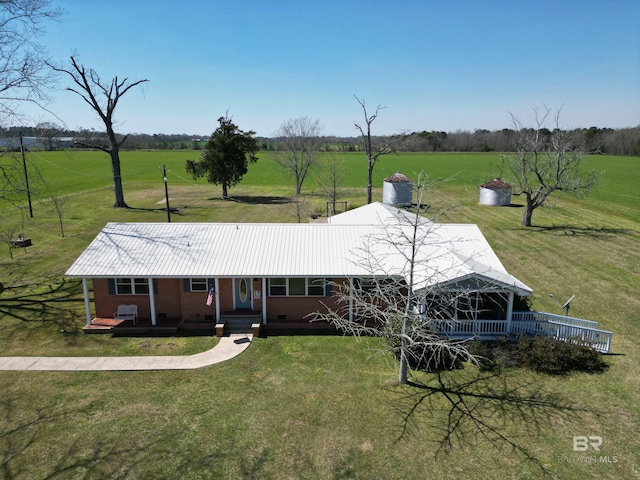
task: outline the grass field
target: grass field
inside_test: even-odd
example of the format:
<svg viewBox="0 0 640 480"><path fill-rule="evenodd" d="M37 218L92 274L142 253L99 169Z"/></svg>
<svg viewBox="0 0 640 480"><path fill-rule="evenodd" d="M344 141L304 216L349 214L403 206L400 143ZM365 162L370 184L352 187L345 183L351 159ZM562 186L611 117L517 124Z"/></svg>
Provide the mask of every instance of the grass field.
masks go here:
<svg viewBox="0 0 640 480"><path fill-rule="evenodd" d="M418 392L394 384L395 365L371 353L377 342L362 343L344 337L274 337L259 339L237 359L198 371L88 373L0 372L0 478L541 478L591 478L634 479L640 477L640 352L640 295L640 158L593 156L586 163L598 171L605 170L599 189L583 200L555 197L552 207L534 212L532 229L519 227L522 208L492 208L478 206L478 184L486 180L490 165L498 163L497 154L403 154L384 157L376 167L374 185L380 186L384 177L398 170L410 176L419 171L448 181L427 194L433 208L455 205L443 221L477 223L508 270L535 290L532 299L534 309L561 313L548 294L564 299L575 293L571 315L597 321L601 328L614 331L612 354L606 357L611 368L601 374L542 375L523 370L506 370L487 382L487 389L509 389L575 407L575 411L543 410L534 419L509 408L483 413L503 420L501 430L529 451L535 462L505 445L498 450L469 430L461 430L450 451L440 451L450 411L440 397L418 411L407 434L401 438L402 417ZM27 251L0 249L0 279L5 289L0 295L1 355L99 355L188 354L214 346L214 338L113 338L83 335L84 309L77 281L62 281L62 274L107 221L166 221L161 165L167 165L172 207L181 208L172 221L296 221L289 200L294 184L263 153L240 185L229 190L238 202L219 201L220 188L188 177L183 163L198 152L123 152L124 197L134 210L114 210L108 159L99 152L34 152L28 160L37 166L51 190L65 199L65 238L61 237L55 216L36 201L33 219L23 220L16 210L0 204L0 229L21 231L35 242ZM365 165L361 154L341 154L346 172L344 199L355 207L365 203ZM323 212L324 202L312 176L302 188L310 211ZM573 436L601 436L601 451L573 451ZM478 372L471 366L451 374L457 382L472 381ZM374 199L381 199L381 188L376 188Z"/></svg>

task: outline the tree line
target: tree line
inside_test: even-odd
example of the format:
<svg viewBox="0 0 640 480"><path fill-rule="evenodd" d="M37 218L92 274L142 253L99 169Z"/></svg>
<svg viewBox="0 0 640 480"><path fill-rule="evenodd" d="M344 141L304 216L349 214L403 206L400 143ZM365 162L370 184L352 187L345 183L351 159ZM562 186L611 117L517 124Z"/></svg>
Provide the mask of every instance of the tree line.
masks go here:
<svg viewBox="0 0 640 480"><path fill-rule="evenodd" d="M515 151L517 134L516 130L509 128L493 130L478 129L474 131L458 130L454 132L434 131L413 132L407 136L399 150L413 152L504 152ZM618 129L594 127L566 130L562 132L570 135L575 145L582 145L587 153L626 156L640 156L640 126ZM0 130L0 138L18 139L20 131L23 136L38 139L38 145L46 150L54 150L62 148L84 148L83 143L107 143L106 133L88 129L68 130L54 124L44 123L33 126L14 126ZM130 133L121 148L128 150L160 149L158 150L201 150L206 143L210 134L150 134ZM361 137L318 136L318 150L322 152L364 152ZM270 137L257 136L258 148L263 151L282 151L287 149L286 139L278 136ZM551 137L552 131L547 130L546 135Z"/></svg>
<svg viewBox="0 0 640 480"><path fill-rule="evenodd" d="M459 130L455 132L422 131L411 134L404 148L409 151L436 152L505 152L516 151L518 137L522 132L512 128L491 131L483 129L478 129L472 132ZM593 127L562 130L563 134L570 137L574 145L580 145L585 152L592 154L599 154L633 156L640 156L640 126L618 129ZM555 132L547 128L543 128L540 133L549 139Z"/></svg>

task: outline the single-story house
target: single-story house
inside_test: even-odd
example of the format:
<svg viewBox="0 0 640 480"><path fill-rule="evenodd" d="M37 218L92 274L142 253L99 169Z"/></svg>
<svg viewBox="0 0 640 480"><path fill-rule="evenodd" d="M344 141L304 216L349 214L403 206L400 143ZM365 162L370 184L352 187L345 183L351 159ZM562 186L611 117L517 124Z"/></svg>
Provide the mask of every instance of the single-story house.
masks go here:
<svg viewBox="0 0 640 480"><path fill-rule="evenodd" d="M237 315L262 325L308 323L308 315L319 310L321 302L329 307L337 306L336 285L354 286L354 278L365 282L373 277L406 277L407 261L397 247L415 217L406 211L380 203L374 203L333 217L326 224L216 223L108 223L66 272L67 276L82 279L85 298L87 326L102 318L112 318L120 305L136 305L138 317L155 326L160 318L182 321L206 320L221 324ZM469 319L479 326L486 320L493 335L511 331L514 297L529 295L532 290L520 280L508 273L477 226L465 224L437 224L419 217L421 236L413 284L415 290L438 287L470 291L477 297L476 305L484 305ZM95 318L91 313L89 281L93 287ZM475 329L461 331L458 326L455 330L466 335L477 334ZM357 320L349 309L349 320Z"/></svg>

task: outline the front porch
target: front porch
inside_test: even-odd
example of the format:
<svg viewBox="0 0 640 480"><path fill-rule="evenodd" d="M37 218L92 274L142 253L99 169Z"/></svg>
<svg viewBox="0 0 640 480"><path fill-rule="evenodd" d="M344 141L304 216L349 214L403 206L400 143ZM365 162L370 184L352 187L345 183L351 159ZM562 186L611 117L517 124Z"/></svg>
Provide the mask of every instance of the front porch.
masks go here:
<svg viewBox="0 0 640 480"><path fill-rule="evenodd" d="M192 335L215 335L219 337L239 333L252 333L255 337L275 335L335 335L341 333L335 326L325 321L318 321L310 322L306 320L275 321L265 324L261 323L261 312L224 312L219 322L198 320L190 320L171 318L158 318L154 326L150 319L141 318L136 324L130 321L97 317L92 319L90 324L84 326L82 331L86 334L109 334L117 336L169 336Z"/></svg>
<svg viewBox="0 0 640 480"><path fill-rule="evenodd" d="M198 335L215 335L215 327L216 323L213 321L189 321L184 319L168 318L157 318L155 326L150 319L140 318L135 325L132 321L124 320L119 320L112 318L96 317L91 320L91 322L83 327L84 334L110 334L116 336L157 336Z"/></svg>
<svg viewBox="0 0 640 480"><path fill-rule="evenodd" d="M94 318L89 325L84 326L84 333L94 334L170 336L177 335L225 335L231 333L254 333L255 336L263 335L302 334L336 334L340 333L334 326L326 322L292 321L271 322L264 324L260 323L260 312L237 313L233 312L226 312L221 317L221 322L164 318L157 319L155 325L148 319L140 319L137 323L109 318ZM583 342L602 353L610 353L612 332L598 329L597 322L541 312L513 312L512 320L429 320L440 336L456 340L474 338L480 340L494 340L500 337L511 337L519 335L547 335L564 341L571 340ZM257 332L254 325L259 325Z"/></svg>

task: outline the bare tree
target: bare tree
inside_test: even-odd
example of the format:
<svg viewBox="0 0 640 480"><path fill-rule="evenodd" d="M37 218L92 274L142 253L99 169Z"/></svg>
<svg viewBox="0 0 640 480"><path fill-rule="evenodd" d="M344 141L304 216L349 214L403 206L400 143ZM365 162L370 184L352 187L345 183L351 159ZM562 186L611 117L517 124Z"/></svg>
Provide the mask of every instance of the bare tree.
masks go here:
<svg viewBox="0 0 640 480"><path fill-rule="evenodd" d="M127 134L119 139L114 130L114 112L121 98L132 88L149 81L145 79L131 82L128 78L121 79L117 76L107 82L103 81L94 69L85 69L84 65L78 64L75 58L70 56L71 65L70 69L52 66L55 71L67 74L76 86L66 88L81 97L98 115L105 125L108 142L108 146L97 143L87 143L82 145L101 150L109 154L111 159L115 197L114 208L129 208L124 199L119 153L119 149L127 138Z"/></svg>
<svg viewBox="0 0 640 480"><path fill-rule="evenodd" d="M526 227L531 225L534 210L545 204L549 196L555 192L562 192L576 197L584 195L596 185L597 175L594 171L582 171L581 165L585 157L584 150L581 145L576 145L570 133L559 128L560 109L556 112L554 129L550 130L544 127L551 113L551 109L545 107L542 113L535 107L535 128L525 128L515 115L511 115L517 136L516 154L502 154L501 174L514 184L513 195L525 195L525 208L521 224Z"/></svg>
<svg viewBox="0 0 640 480"><path fill-rule="evenodd" d="M443 239L434 234L438 227L436 223L427 220L421 214L423 196L427 188L425 176L421 174L415 184L416 194L416 210L412 215L399 211L395 222L381 223L378 233L370 235L359 252L354 252L355 261L368 274L360 279L350 279L346 284L337 282L332 286L336 291L339 307L314 313L314 319L327 321L350 335L383 337L386 341L384 353L392 353L399 361L399 383L407 384L409 368L441 367L463 361L475 362L475 357L468 352L465 341L453 341L439 337L429 319L454 320L456 313L452 306L469 302L459 301L469 296L464 291L431 287L429 279L442 274L433 255L441 255L444 249L450 248L450 240ZM398 257L403 265L402 271L397 271Z"/></svg>
<svg viewBox="0 0 640 480"><path fill-rule="evenodd" d="M279 148L279 152L274 152L273 157L277 163L281 165L285 170L292 174L295 180L295 194L300 195L303 182L306 178L310 170L315 164L317 160L317 155L320 145L319 133L323 130L317 119L313 120L306 116L301 118L290 119L282 123L275 135L278 140Z"/></svg>
<svg viewBox="0 0 640 480"><path fill-rule="evenodd" d="M294 206L295 208L294 213L297 219L297 223L302 223L303 219L308 218L310 205L308 199L300 195L296 195L293 199Z"/></svg>
<svg viewBox="0 0 640 480"><path fill-rule="evenodd" d="M336 213L336 202L342 193L341 186L345 175L344 166L342 162L338 160L336 152L334 152L331 158L327 159L318 178L318 184L328 202L332 203L332 213Z"/></svg>
<svg viewBox="0 0 640 480"><path fill-rule="evenodd" d="M366 107L365 100L353 95L363 110L365 122L364 126L356 121L355 126L362 136L365 153L367 157L368 180L367 189L367 203L372 203L372 176L375 165L381 155L392 153L405 138L406 134L397 135L389 137L373 137L371 133L371 125L376 119L380 111L385 107L378 105L373 114L369 114Z"/></svg>
<svg viewBox="0 0 640 480"><path fill-rule="evenodd" d="M8 247L9 255L12 260L13 258L13 242L16 237L17 227L2 221L2 226L0 229L0 238Z"/></svg>
<svg viewBox="0 0 640 480"><path fill-rule="evenodd" d="M45 150L52 151L57 148L58 144L57 139L61 134L63 130L61 126L56 124L52 122L43 122L36 125L36 129L39 137L44 145Z"/></svg>
<svg viewBox="0 0 640 480"><path fill-rule="evenodd" d="M59 195L52 194L47 200L55 212L58 218L61 236L61 237L65 237L63 221L64 214L65 212L66 198L58 196Z"/></svg>
<svg viewBox="0 0 640 480"><path fill-rule="evenodd" d="M16 104L23 102L31 102L40 105L47 100L46 92L52 81L52 73L45 63L46 52L43 46L36 41L43 32L44 23L57 19L61 14L60 10L51 8L49 0L2 0L0 4L0 118L18 115Z"/></svg>

